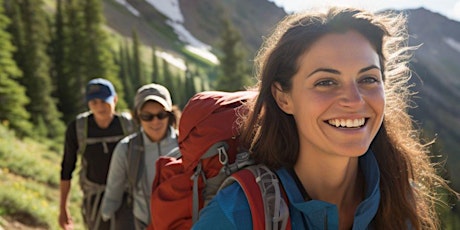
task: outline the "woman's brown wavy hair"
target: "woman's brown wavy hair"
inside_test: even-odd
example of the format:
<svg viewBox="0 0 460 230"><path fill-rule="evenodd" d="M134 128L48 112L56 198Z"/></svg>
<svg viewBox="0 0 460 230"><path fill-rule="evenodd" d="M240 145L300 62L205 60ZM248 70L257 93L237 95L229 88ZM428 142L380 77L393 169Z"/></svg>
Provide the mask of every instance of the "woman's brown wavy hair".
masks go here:
<svg viewBox="0 0 460 230"><path fill-rule="evenodd" d="M419 133L413 126L413 122L407 111L409 106L411 93L408 83L411 74L408 65L411 51L416 49L407 45L406 19L404 15L392 13L378 14L352 8L331 8L326 12L308 12L289 15L280 22L270 37L265 41L256 58L255 73L258 79L257 89L260 93L255 100L248 103L250 111L242 124L242 142L245 148L249 149L256 161L265 164L273 169L284 167L290 168L294 166L299 154L299 138L293 116L285 113L278 107L271 92L272 85L277 81L281 86L283 91L288 92L292 89L292 78L299 68L299 57L306 52L313 43L326 34L335 33L343 33L350 30L355 30L369 40L380 58L386 96L386 104L383 123L370 147L374 153L378 162L381 174L380 183L381 198L379 208L373 223L375 229L407 229L409 225L414 229L437 229L439 225L435 209L436 197L436 186L446 186L445 181L437 175L430 161L426 147L420 140Z"/></svg>

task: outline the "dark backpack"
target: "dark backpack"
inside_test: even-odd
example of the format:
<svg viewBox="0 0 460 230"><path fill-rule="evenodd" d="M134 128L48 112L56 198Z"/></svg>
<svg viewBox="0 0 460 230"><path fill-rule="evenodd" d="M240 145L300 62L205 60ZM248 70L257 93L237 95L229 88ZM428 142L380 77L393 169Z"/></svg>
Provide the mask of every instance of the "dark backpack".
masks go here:
<svg viewBox="0 0 460 230"><path fill-rule="evenodd" d="M179 125L179 147L182 155L180 159L161 157L156 162L156 174L152 189L151 202L151 210L152 224L149 229L190 229L193 224L199 217L199 211L212 199L219 189L234 182L239 183L243 189L249 202L253 219L254 229L284 229L289 225L289 212L275 173L262 165L255 165L247 152L240 151L238 140L238 124L240 115L247 113L247 109L244 105L245 101L255 98L258 93L250 91L244 91L231 93L214 91L199 93L192 97L184 108Z"/></svg>

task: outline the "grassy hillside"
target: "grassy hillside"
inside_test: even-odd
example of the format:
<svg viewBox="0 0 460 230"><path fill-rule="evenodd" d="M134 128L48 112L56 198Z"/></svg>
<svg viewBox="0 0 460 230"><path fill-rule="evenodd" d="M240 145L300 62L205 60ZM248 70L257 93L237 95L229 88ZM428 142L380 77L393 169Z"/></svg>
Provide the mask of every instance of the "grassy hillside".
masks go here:
<svg viewBox="0 0 460 230"><path fill-rule="evenodd" d="M18 140L11 131L7 130L6 126L0 125L0 189L0 226L6 229L28 229L24 226L20 228L8 226L10 220L15 220L25 225L33 226L37 229L59 229L57 219L59 211L59 174L61 158L61 153L50 150L49 145L28 139ZM79 205L81 198L81 194L78 190L77 180L74 180L71 198L71 210L76 227L76 229L82 229Z"/></svg>
<svg viewBox="0 0 460 230"><path fill-rule="evenodd" d="M49 145L29 139L19 140L0 123L0 189L0 223L0 230L34 230L59 229L57 220L59 213L59 174L61 155L59 152L50 150ZM70 200L70 210L75 226L75 230L84 230L80 213L81 193L78 188L77 179L74 179L73 182ZM443 229L459 229L455 226L460 226L460 219L443 207L440 213L443 219ZM444 196L443 200L448 199Z"/></svg>

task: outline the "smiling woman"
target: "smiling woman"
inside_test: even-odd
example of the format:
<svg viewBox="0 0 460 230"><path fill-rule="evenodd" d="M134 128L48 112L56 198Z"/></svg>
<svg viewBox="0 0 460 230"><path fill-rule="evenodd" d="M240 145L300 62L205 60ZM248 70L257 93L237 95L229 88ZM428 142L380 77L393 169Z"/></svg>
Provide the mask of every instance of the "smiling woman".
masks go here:
<svg viewBox="0 0 460 230"><path fill-rule="evenodd" d="M167 156L178 157L177 126L179 112L176 106L173 106L170 94L167 88L161 85L152 83L143 86L139 88L134 100L134 118L140 123L141 128L138 132L123 139L116 146L110 165L104 197L101 206L101 215L104 220L114 219L117 224L115 229L144 229L150 224L150 199L151 189L156 170L155 167L155 161L161 156ZM125 216L131 214L134 218L134 224L125 222L120 223L116 220L123 220L123 215L115 212L125 205L122 199L128 195L132 203L128 213L124 213Z"/></svg>
<svg viewBox="0 0 460 230"><path fill-rule="evenodd" d="M257 98L247 104L250 112L243 120L241 140L256 162L267 166L276 172L288 199L290 220L288 227L295 229L435 229L439 228L435 207L437 185L447 186L431 166L425 147L419 140L417 130L412 129L412 122L407 112L409 92L408 83L410 72L407 65L412 47L406 47L405 19L402 15L388 14L376 14L355 8L330 8L325 13L312 11L289 15L280 23L261 49L256 59L256 74L260 81L256 87L259 93ZM253 228L249 204L244 192L238 184L232 184L219 192L207 207L202 210L199 221L194 225L194 229L208 229L218 224L225 229L249 229Z"/></svg>

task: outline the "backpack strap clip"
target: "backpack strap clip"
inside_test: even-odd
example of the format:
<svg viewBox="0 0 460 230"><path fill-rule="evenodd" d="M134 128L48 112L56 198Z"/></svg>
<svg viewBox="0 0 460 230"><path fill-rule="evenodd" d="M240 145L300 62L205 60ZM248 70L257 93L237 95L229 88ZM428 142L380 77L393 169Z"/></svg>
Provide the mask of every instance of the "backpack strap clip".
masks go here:
<svg viewBox="0 0 460 230"><path fill-rule="evenodd" d="M219 162L223 165L227 165L228 163L228 156L227 152L225 148L225 146L221 146L217 148L217 149L219 156Z"/></svg>

